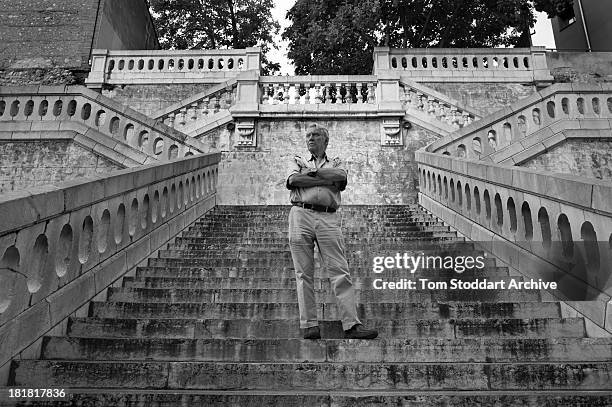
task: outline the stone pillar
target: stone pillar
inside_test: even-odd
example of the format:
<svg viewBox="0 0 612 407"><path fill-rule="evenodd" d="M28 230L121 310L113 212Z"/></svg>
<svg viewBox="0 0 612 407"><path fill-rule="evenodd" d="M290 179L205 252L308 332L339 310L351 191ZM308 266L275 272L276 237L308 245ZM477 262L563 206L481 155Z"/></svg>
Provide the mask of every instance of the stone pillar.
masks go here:
<svg viewBox="0 0 612 407"><path fill-rule="evenodd" d="M246 49L245 70L255 70L259 71L261 67L261 49L258 47L250 47Z"/></svg>
<svg viewBox="0 0 612 407"><path fill-rule="evenodd" d="M547 85L554 80L547 65L546 52L545 47L541 46L530 47L532 64L532 68L534 77L534 81L536 84L536 86L541 83L545 83Z"/></svg>
<svg viewBox="0 0 612 407"><path fill-rule="evenodd" d="M259 83L259 71L250 70L252 71L241 72L237 79L237 84L236 103L229 110L236 123L236 130L234 142L234 147L257 147L256 120L259 116L259 102L260 98Z"/></svg>
<svg viewBox="0 0 612 407"><path fill-rule="evenodd" d="M105 82L106 76L106 66L108 54L108 50L104 49L93 49L91 57L91 69L89 75L85 81L86 87L93 89L100 90Z"/></svg>
<svg viewBox="0 0 612 407"><path fill-rule="evenodd" d="M375 47L373 56L374 60L373 66L373 70L372 74L375 75L381 71L386 71L390 69L390 47Z"/></svg>

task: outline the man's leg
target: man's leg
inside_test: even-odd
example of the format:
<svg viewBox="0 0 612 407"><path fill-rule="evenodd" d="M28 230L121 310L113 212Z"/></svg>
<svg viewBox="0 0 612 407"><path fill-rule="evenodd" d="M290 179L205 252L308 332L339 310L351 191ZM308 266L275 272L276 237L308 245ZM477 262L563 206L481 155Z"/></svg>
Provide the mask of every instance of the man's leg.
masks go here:
<svg viewBox="0 0 612 407"><path fill-rule="evenodd" d="M291 209L289 216L289 240L296 278L299 310L300 316L300 328L303 329L318 326L317 312L317 308L315 300L314 285L314 219L313 214L309 210L294 206Z"/></svg>
<svg viewBox="0 0 612 407"><path fill-rule="evenodd" d="M335 213L317 213L319 220L315 226L316 237L323 260L331 281L332 289L335 295L343 327L345 331L357 324L361 324L357 315L355 295L354 289L350 275L344 249L344 242L340 226L340 216Z"/></svg>

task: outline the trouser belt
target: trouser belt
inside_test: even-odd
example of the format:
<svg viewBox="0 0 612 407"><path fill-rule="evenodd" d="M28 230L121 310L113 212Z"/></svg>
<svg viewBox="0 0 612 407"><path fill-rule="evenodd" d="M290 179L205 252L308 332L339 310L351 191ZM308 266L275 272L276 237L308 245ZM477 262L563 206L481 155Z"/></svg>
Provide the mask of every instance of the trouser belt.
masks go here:
<svg viewBox="0 0 612 407"><path fill-rule="evenodd" d="M309 209L320 212L325 212L332 213L336 212L336 209L329 207L321 205L312 204L304 203L293 203L294 206L297 206L302 207L306 209Z"/></svg>

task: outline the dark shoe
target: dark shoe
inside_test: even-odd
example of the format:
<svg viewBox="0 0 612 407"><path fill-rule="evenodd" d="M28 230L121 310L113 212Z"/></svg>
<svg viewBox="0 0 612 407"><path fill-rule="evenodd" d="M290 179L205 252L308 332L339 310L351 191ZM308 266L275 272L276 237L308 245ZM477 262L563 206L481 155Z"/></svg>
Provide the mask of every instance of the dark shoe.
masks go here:
<svg viewBox="0 0 612 407"><path fill-rule="evenodd" d="M355 324L351 329L344 331L345 339L375 339L378 335L378 331L373 329L369 329L365 328L362 324Z"/></svg>
<svg viewBox="0 0 612 407"><path fill-rule="evenodd" d="M310 327L303 330L303 338L306 339L321 339L320 330L318 326L314 326L316 327Z"/></svg>

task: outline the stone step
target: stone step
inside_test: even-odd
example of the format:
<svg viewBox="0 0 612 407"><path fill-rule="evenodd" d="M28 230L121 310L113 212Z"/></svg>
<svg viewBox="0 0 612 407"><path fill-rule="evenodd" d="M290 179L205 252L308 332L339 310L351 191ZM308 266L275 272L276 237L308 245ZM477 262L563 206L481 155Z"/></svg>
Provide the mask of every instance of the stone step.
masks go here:
<svg viewBox="0 0 612 407"><path fill-rule="evenodd" d="M291 338L301 338L298 319L236 319L232 320L216 319L128 319L72 318L69 323L68 332L70 336L110 338L116 337L135 338L189 338L193 339L218 338L272 338L276 339ZM365 325L377 329L381 338L439 337L450 338L511 337L580 338L585 336L584 320L580 318L529 318L525 319L460 319L448 320L431 319L387 320L361 320ZM339 321L319 321L323 338L341 338L342 333Z"/></svg>
<svg viewBox="0 0 612 407"><path fill-rule="evenodd" d="M302 389L313 390L457 390L561 390L612 390L612 362L585 362L477 363L313 363L238 363L216 362L101 361L24 360L13 362L14 372L9 386L32 388L80 388L84 387L157 389L292 390Z"/></svg>
<svg viewBox="0 0 612 407"><path fill-rule="evenodd" d="M223 289L219 288L209 289L152 288L112 287L108 289L108 300L114 302L161 303L208 303L212 304L231 303L297 303L296 288L280 289ZM498 289L484 290L422 289L418 287L413 290L390 290L386 289L376 290L369 286L355 291L356 302L363 304L386 302L397 303L422 303L448 301L474 302L478 301L489 302L541 302L540 290L504 290ZM335 304L336 300L332 292L328 290L315 290L317 301L330 304Z"/></svg>
<svg viewBox="0 0 612 407"><path fill-rule="evenodd" d="M417 363L506 362L609 362L612 366L612 338L463 338L459 339L429 338L397 339L385 338L376 340L371 343L360 340L332 339L313 340L299 339L210 339L108 338L44 337L41 359L52 360L112 360L129 361L152 360L158 361L273 362L310 363L322 362L345 363Z"/></svg>
<svg viewBox="0 0 612 407"><path fill-rule="evenodd" d="M560 390L556 391L531 389L529 395L522 391L497 390L493 391L397 391L354 390L350 391L320 391L298 390L276 391L272 390L258 391L246 390L209 391L187 390L127 390L117 389L81 388L71 389L68 401L21 401L18 405L23 407L36 406L62 407L77 406L147 407L151 406L162 407L190 406L291 407L315 406L320 407L389 407L393 406L444 407L521 407L530 406L553 407L612 407L612 391L598 391ZM8 390L0 388L4 394L8 394Z"/></svg>
<svg viewBox="0 0 612 407"><path fill-rule="evenodd" d="M125 277L123 280L123 287L137 288L194 289L296 289L296 284L294 278L235 278L231 277L223 278L208 277L200 278L173 278L149 277L137 279L133 277ZM378 278L375 274L373 277L352 277L353 286L363 289L372 288L373 281ZM330 278L315 278L314 283L315 289L322 289L327 290L331 289ZM491 278L487 277L488 281L503 281L506 286L513 280L520 281L524 279L521 277L513 277ZM453 275L454 276L437 277L435 281L449 281L452 279L460 278L465 281L476 281L472 278L465 278L462 274L461 276ZM383 277L388 281L389 277L386 272Z"/></svg>
<svg viewBox="0 0 612 407"><path fill-rule="evenodd" d="M396 241L400 239L408 240L417 237L427 240L436 241L463 242L465 239L458 237L455 232L447 231L425 231L395 230L390 228L386 228L378 231L358 231L344 230L343 235L346 241L354 241L359 239L376 241L378 239L384 241L387 239L393 239ZM180 236L185 237L215 238L232 239L249 237L258 239L263 238L276 238L278 239L287 238L288 228L265 228L263 227L251 229L244 228L212 230L202 229L189 229L182 232Z"/></svg>
<svg viewBox="0 0 612 407"><path fill-rule="evenodd" d="M452 319L475 318L561 318L559 303L513 302L497 302L493 303L483 302L474 303L460 302L450 302L448 303L392 303L358 304L358 314L361 319L405 320L414 319ZM100 318L164 318L187 319L199 318L204 319L296 319L298 315L297 304L284 303L286 304L262 303L257 304L239 303L213 304L201 303L175 303L171 304L157 303L109 302L91 302L89 316ZM338 320L336 304L318 304L317 311L319 320Z"/></svg>
<svg viewBox="0 0 612 407"><path fill-rule="evenodd" d="M168 278L242 278L252 278L295 279L293 265L289 264L272 267L268 266L260 267L241 267L241 262L231 261L225 263L234 263L227 266L204 267L198 266L194 267L184 266L177 262L173 265L150 265L158 259L150 259L148 267L138 267L135 274L137 278L153 277ZM508 267L497 267L493 258L487 258L484 263L489 265L482 269L471 269L459 274L452 269L428 269L419 273L422 277L426 271L427 277L441 279L461 278L465 279L484 278L495 279L509 275ZM350 265L351 278L384 278L388 280L396 280L409 277L410 273L402 269L392 269L376 275L372 270L372 264L360 266ZM327 278L327 273L316 267L315 272L315 278Z"/></svg>

